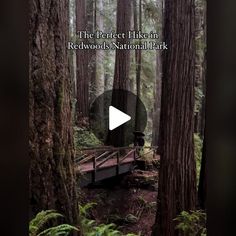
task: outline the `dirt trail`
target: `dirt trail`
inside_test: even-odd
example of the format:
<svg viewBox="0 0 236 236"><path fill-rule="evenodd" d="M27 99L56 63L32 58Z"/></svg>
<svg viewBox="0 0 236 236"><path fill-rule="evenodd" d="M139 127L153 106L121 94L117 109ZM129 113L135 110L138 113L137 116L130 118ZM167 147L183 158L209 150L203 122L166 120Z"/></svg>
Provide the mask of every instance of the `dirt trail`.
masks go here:
<svg viewBox="0 0 236 236"><path fill-rule="evenodd" d="M95 202L97 204L92 211L91 218L95 219L98 224L103 223L115 223L123 233L140 233L144 236L150 236L151 234L152 226L155 220L156 208L157 190L155 184L157 180L157 172L151 171L137 171L132 174L127 176L120 180L112 180L105 186L101 186L86 188L82 189L82 203Z"/></svg>

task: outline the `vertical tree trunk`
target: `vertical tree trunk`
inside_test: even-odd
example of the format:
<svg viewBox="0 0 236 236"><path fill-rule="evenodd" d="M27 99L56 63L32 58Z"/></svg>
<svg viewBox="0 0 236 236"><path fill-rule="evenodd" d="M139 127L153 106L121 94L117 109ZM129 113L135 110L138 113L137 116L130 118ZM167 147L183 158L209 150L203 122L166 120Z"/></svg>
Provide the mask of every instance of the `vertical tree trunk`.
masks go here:
<svg viewBox="0 0 236 236"><path fill-rule="evenodd" d="M96 61L96 73L95 92L96 97L104 92L105 81L104 83L104 74L105 76L104 69L104 59L105 55L104 50L97 50ZM103 0L98 0L97 3L98 10L97 17L97 24L98 30L103 31L104 31L103 16L102 17L103 9Z"/></svg>
<svg viewBox="0 0 236 236"><path fill-rule="evenodd" d="M70 50L69 53L69 60L70 72L72 84L72 97L75 98L76 96L76 53L74 50ZM73 38L75 34L75 1L69 1L69 41L73 41Z"/></svg>
<svg viewBox="0 0 236 236"><path fill-rule="evenodd" d="M140 130L141 122L142 122L140 119L140 104L138 101L139 98L140 100L141 92L140 94L141 86L140 88L141 80L141 71L142 55L142 51L140 50L135 50L136 66L136 88L137 94L136 110L135 119L135 128L138 132ZM139 31L138 30L142 32L142 0L139 0L139 27L137 27L137 20L136 18L134 22L136 23L134 30L137 31ZM141 39L139 39L139 44L141 44ZM137 13L136 12L135 17L137 17Z"/></svg>
<svg viewBox="0 0 236 236"><path fill-rule="evenodd" d="M160 121L161 101L161 94L162 74L162 56L160 51L158 49L156 52L156 76L154 92L154 103L153 122L152 142L153 147L154 146L159 146L159 139ZM160 36L160 40L162 40L162 35L161 35L163 20L162 22L163 14L163 5L162 0L157 0L158 16L159 16L158 19L157 32L159 32Z"/></svg>
<svg viewBox="0 0 236 236"><path fill-rule="evenodd" d="M159 144L159 139L160 121L161 102L161 85L162 81L161 62L161 58L160 51L157 51L156 56L156 76L154 94L154 103L153 122L153 126L152 141L152 145L154 146L158 146Z"/></svg>
<svg viewBox="0 0 236 236"><path fill-rule="evenodd" d="M130 66L130 51L128 50L116 50L115 65L115 71L114 76L113 89L127 89L129 76ZM129 0L118 0L117 3L117 33L126 33L130 30L131 22L131 1ZM126 38L122 39L117 39L117 43L118 42L122 44L126 44L129 43L130 39Z"/></svg>
<svg viewBox="0 0 236 236"><path fill-rule="evenodd" d="M175 228L175 222L172 220L183 210L191 210L195 209L196 203L196 165L194 155L194 144L193 140L194 126L194 84L195 48L194 44L195 40L194 35L194 0L177 1L173 0L166 0L165 8L164 27L164 38L170 48L164 52L163 59L163 78L165 78L162 83L161 126L160 148L161 154L161 161L159 181L158 198L156 225L153 235L171 236L181 234Z"/></svg>
<svg viewBox="0 0 236 236"><path fill-rule="evenodd" d="M68 40L69 25L68 22L68 1L64 0L59 1L55 0L42 0L38 1L32 0L30 6L30 47L29 56L30 68L29 72L30 76L30 96L29 119L29 153L31 160L29 181L30 179L30 210L31 216L42 210L51 209L55 209L65 215L66 219L71 223L76 223L77 217L77 201L75 185L75 175L73 165L74 157L73 144L71 108L71 99L70 94L71 88L69 70L68 57L66 48Z"/></svg>
<svg viewBox="0 0 236 236"><path fill-rule="evenodd" d="M77 116L76 120L79 125L87 125L88 114L89 100L89 82L88 75L89 77L88 70L88 55L86 50L77 50L77 104ZM86 29L86 24L87 20L86 15L86 1L84 0L76 0L76 31L85 31Z"/></svg>
<svg viewBox="0 0 236 236"><path fill-rule="evenodd" d="M96 96L96 75L97 57L97 53L95 49L90 49L86 51L86 53L88 61L87 67L88 75L88 79L87 77L88 82L91 86L90 87L89 100L93 101ZM87 0L86 3L86 14L87 18L86 23L86 28L89 33L95 33L95 32L97 29L97 0ZM96 44L96 39L89 39L88 42Z"/></svg>
<svg viewBox="0 0 236 236"><path fill-rule="evenodd" d="M115 68L113 85L113 89L117 90L121 89L122 90L126 90L128 86L129 79L130 63L130 50L116 50L115 63ZM126 33L130 30L131 26L131 0L117 0L117 33ZM114 130L111 135L110 133L108 134L107 145L122 146L124 142L124 133L121 128ZM116 107L126 113L127 107L127 98L124 93L119 95L116 93L112 97L112 104ZM123 39L117 39L117 43L118 42L122 44L126 44L131 40L126 37Z"/></svg>

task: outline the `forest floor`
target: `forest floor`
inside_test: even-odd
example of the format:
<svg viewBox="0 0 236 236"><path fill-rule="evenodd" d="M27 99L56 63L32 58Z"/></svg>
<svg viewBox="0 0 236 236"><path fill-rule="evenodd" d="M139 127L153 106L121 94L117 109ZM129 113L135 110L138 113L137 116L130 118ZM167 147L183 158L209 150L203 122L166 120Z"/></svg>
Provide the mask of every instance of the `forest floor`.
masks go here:
<svg viewBox="0 0 236 236"><path fill-rule="evenodd" d="M91 211L90 218L95 220L99 224L106 224L113 223L117 225L120 231L124 233L135 233L144 236L150 236L155 219L156 210L157 188L158 171L152 170L146 171L136 170L132 173L119 178L111 179L96 186L87 187L82 189L81 202L84 204L94 202L96 204Z"/></svg>

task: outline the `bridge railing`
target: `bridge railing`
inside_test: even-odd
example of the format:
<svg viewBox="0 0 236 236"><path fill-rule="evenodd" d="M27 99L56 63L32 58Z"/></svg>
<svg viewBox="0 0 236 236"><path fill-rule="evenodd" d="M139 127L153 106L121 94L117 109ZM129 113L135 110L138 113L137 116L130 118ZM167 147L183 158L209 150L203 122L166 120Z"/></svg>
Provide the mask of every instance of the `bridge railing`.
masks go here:
<svg viewBox="0 0 236 236"><path fill-rule="evenodd" d="M134 147L97 147L95 148L87 148L81 149L77 152L77 156L75 159L75 163L79 165L82 164L92 161L94 162L94 161L98 162L99 160L99 166L100 166L113 157L117 154L119 157L121 154L125 155L123 159L122 159L123 161L126 157L127 152L136 151L136 148Z"/></svg>
<svg viewBox="0 0 236 236"><path fill-rule="evenodd" d="M123 162L129 157L130 158L132 154L133 156L133 160L139 159L151 153L153 153L153 158L155 155L156 151L158 147L156 146L151 146L141 147L137 146L133 147L118 147L105 146L101 147L87 148L80 149L78 153L79 155L75 160L76 165L82 165L86 163L93 163L93 169L97 169L104 166L110 159L112 159L116 158L117 160L117 165L121 164Z"/></svg>
<svg viewBox="0 0 236 236"><path fill-rule="evenodd" d="M153 146L147 147L139 147L112 147L88 148L79 151L79 156L75 159L76 169L79 173L92 173L92 182L96 182L97 178L101 178L101 175L105 175L102 170L108 168L112 168L116 170L114 174L119 175L120 173L124 173L124 165L137 162L135 161L145 156L150 154L152 151L154 156L158 147ZM102 171L98 173L99 169Z"/></svg>

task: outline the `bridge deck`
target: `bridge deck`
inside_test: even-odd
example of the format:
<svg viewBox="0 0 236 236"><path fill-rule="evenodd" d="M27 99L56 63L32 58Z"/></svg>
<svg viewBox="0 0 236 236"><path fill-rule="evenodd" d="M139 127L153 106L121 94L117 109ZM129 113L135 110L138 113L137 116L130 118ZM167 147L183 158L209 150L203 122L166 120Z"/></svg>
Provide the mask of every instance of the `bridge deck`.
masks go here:
<svg viewBox="0 0 236 236"><path fill-rule="evenodd" d="M109 147L109 148L89 150L82 152L82 156L76 159L75 168L76 173L81 175L79 179L80 185L82 187L92 183L126 173L130 171L134 168L136 160L141 156L138 156L137 147L129 148L131 147L125 148L113 148ZM153 152L151 148L146 154Z"/></svg>
<svg viewBox="0 0 236 236"><path fill-rule="evenodd" d="M76 167L76 171L79 171L83 173L84 172L89 172L94 170L93 163L94 162L87 162L89 163L85 163L80 165ZM117 166L117 161L114 157L113 159L110 159L104 163L100 166L101 170L103 168L108 168L110 167ZM123 161L118 164L131 163L129 162L134 162L134 158L132 157L128 157ZM98 161L97 164L99 164L103 161Z"/></svg>

